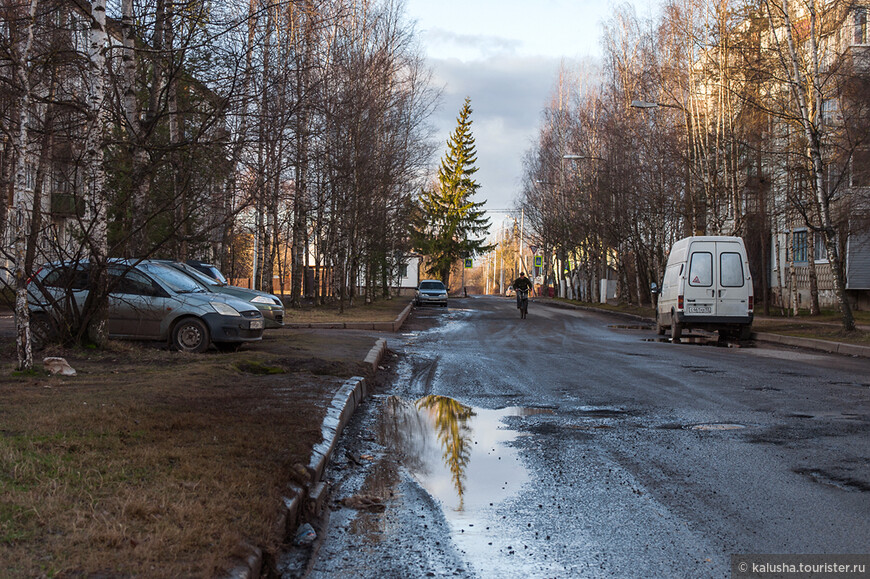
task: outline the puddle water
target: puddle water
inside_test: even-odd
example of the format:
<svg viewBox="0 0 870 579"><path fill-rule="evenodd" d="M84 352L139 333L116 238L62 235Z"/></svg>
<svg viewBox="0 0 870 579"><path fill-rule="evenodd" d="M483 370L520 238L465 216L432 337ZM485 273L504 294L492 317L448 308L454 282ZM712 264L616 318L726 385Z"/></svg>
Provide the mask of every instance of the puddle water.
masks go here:
<svg viewBox="0 0 870 579"><path fill-rule="evenodd" d="M380 442L391 449L424 489L440 503L457 545L474 559L475 552L483 556L494 540L485 524L487 513L491 516L501 502L518 493L530 479L516 449L509 444L521 435L504 422L505 417L553 413L551 408L511 408L491 410L470 407L450 398L439 396L428 396L414 402L409 402L396 397L387 398L378 434ZM486 556L493 556L491 545Z"/></svg>

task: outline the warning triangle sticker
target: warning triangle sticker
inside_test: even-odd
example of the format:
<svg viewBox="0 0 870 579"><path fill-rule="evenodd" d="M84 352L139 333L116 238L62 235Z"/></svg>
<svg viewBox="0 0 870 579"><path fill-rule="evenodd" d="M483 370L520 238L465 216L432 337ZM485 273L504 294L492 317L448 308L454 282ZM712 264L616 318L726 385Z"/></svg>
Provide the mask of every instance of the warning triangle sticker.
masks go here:
<svg viewBox="0 0 870 579"><path fill-rule="evenodd" d="M696 276L693 280L692 284L693 283L696 283L694 284L700 283L700 280L698 276Z"/></svg>

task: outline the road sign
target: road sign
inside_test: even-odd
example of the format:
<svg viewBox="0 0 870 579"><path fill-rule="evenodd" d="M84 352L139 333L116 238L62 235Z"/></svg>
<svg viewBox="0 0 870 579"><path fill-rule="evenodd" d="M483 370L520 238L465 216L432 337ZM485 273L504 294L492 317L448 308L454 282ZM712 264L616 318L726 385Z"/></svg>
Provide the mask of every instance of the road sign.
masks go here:
<svg viewBox="0 0 870 579"><path fill-rule="evenodd" d="M466 269L470 269L473 268L473 259L471 258L466 258L465 261L465 267Z"/></svg>
<svg viewBox="0 0 870 579"><path fill-rule="evenodd" d="M537 252L538 247L530 244L529 248L532 254L538 253Z"/></svg>
<svg viewBox="0 0 870 579"><path fill-rule="evenodd" d="M534 263L535 267L543 267L543 257L541 256L535 256L535 260Z"/></svg>

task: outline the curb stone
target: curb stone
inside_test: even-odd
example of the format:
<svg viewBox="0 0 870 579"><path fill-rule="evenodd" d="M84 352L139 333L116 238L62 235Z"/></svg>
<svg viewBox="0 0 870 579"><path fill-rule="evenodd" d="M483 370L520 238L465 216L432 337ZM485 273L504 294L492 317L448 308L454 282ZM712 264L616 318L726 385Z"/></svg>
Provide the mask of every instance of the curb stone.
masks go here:
<svg viewBox="0 0 870 579"><path fill-rule="evenodd" d="M776 334L759 332L752 335L753 339L758 341L790 346L855 357L863 357L870 358L870 347L810 338L798 337Z"/></svg>
<svg viewBox="0 0 870 579"><path fill-rule="evenodd" d="M291 529L295 531L302 506L307 503L314 489L321 500L323 496L321 478L342 432L367 393L367 385L364 377L352 377L345 382L334 395L321 426L323 440L314 447L307 467L312 476L307 488L301 488L288 484L288 490L292 491L293 496L284 498L285 510L279 518L278 525L284 535ZM234 568L226 575L226 579L256 579L260 576L263 560L262 549L249 545L241 545L242 549L248 553L243 562ZM387 339L380 338L365 357L365 363L371 364L373 371L377 371L378 366L386 352L387 346ZM400 328L411 308L407 308L396 322Z"/></svg>

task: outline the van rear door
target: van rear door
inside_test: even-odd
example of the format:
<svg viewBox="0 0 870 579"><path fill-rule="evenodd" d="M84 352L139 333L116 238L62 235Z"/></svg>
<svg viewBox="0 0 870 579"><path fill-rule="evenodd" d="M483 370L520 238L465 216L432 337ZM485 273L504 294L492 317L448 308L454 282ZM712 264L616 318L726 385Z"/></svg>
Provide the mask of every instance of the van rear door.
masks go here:
<svg viewBox="0 0 870 579"><path fill-rule="evenodd" d="M716 284L717 274L716 243L712 241L695 241L690 244L688 259L688 270L686 278L684 311L687 316L716 316Z"/></svg>
<svg viewBox="0 0 870 579"><path fill-rule="evenodd" d="M745 252L741 244L737 242L729 241L725 242L716 242L717 262L715 266L718 271L716 294L716 311L718 316L746 316L748 312L748 299L751 288L747 287L748 274L745 269Z"/></svg>

